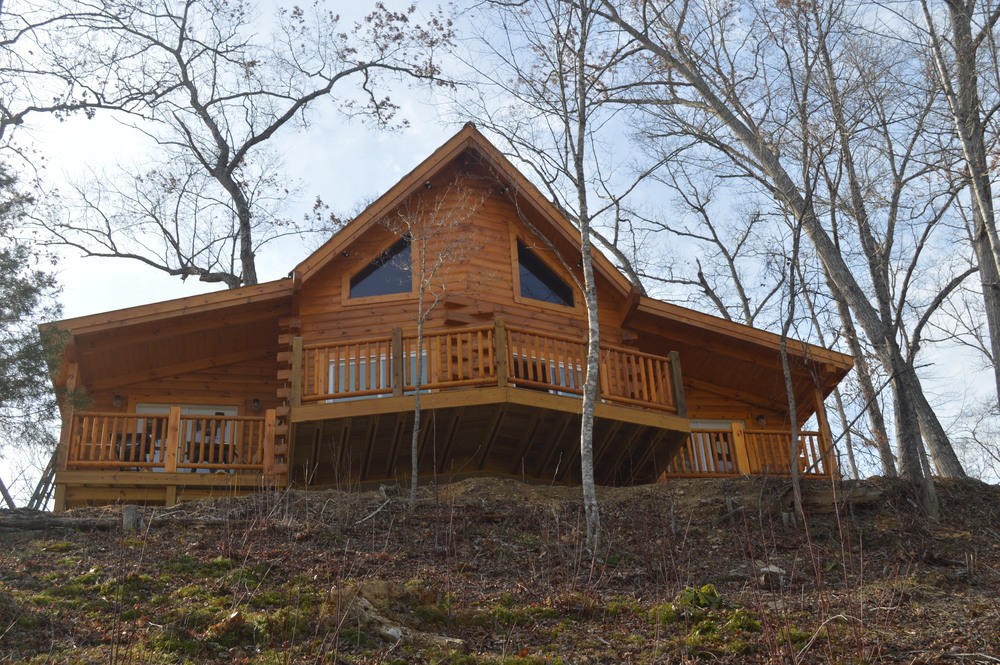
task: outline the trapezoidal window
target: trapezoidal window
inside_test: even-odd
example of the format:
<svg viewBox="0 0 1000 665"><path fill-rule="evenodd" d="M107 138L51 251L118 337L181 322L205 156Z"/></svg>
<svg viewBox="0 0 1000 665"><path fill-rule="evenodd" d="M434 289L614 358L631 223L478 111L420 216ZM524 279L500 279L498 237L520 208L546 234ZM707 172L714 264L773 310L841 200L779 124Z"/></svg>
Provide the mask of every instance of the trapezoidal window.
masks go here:
<svg viewBox="0 0 1000 665"><path fill-rule="evenodd" d="M539 256L518 239L517 246L519 268L520 296L544 302L572 307L574 303L572 288L547 265Z"/></svg>
<svg viewBox="0 0 1000 665"><path fill-rule="evenodd" d="M351 278L349 294L351 298L357 298L405 293L409 293L412 289L411 241L409 235L402 238L386 250L359 272Z"/></svg>

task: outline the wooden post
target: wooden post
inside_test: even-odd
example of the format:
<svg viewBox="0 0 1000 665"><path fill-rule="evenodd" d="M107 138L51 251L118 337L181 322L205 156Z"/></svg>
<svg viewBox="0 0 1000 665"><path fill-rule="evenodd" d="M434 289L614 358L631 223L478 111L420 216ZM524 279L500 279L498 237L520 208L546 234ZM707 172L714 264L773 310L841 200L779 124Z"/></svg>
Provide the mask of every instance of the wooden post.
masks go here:
<svg viewBox="0 0 1000 665"><path fill-rule="evenodd" d="M178 405L169 408L166 435L166 445L164 453L164 472L169 473L176 473L179 454L179 445L181 437L180 425L181 409ZM165 506L175 505L177 500L177 485L172 483L165 486Z"/></svg>
<svg viewBox="0 0 1000 665"><path fill-rule="evenodd" d="M403 390L405 378L404 367L403 342L402 331L400 327L393 327L392 332L392 368L391 383L394 397L403 395Z"/></svg>
<svg viewBox="0 0 1000 665"><path fill-rule="evenodd" d="M276 413L275 409L266 409L263 432L264 471L265 483L270 484L274 482L276 455L275 441Z"/></svg>
<svg viewBox="0 0 1000 665"><path fill-rule="evenodd" d="M818 426L820 443L820 451L823 461L823 470L825 474L833 478L839 478L839 471L834 454L833 445L833 437L826 414L823 396L818 387L814 386L813 394L814 396L814 403Z"/></svg>
<svg viewBox="0 0 1000 665"><path fill-rule="evenodd" d="M67 405L64 414L65 418L62 427L58 444L53 502L53 511L60 512L66 510L66 485L59 482L59 472L67 469L73 430L75 423L75 409L73 405L74 394L79 380L79 370L78 363L72 362L68 365L66 385Z"/></svg>
<svg viewBox="0 0 1000 665"><path fill-rule="evenodd" d="M681 367L679 353L675 351L669 352L670 366L670 378L678 417L687 417L686 400L682 379Z"/></svg>
<svg viewBox="0 0 1000 665"><path fill-rule="evenodd" d="M301 405L301 398L303 387L303 342L301 336L292 337L292 355L289 398L290 406L295 407Z"/></svg>
<svg viewBox="0 0 1000 665"><path fill-rule="evenodd" d="M69 450L72 440L72 432L74 424L75 409L73 403L73 394L77 388L79 371L77 362L71 362L68 367L66 385L66 390L68 397L67 406L64 414L65 418L61 432L59 444L59 451L57 459L57 471L62 471L67 469ZM63 510L57 506L55 510Z"/></svg>
<svg viewBox="0 0 1000 665"><path fill-rule="evenodd" d="M494 335L495 359L497 379L497 385L500 387L506 387L508 383L509 372L509 368L507 344L507 334L504 322L502 318L495 319Z"/></svg>
<svg viewBox="0 0 1000 665"><path fill-rule="evenodd" d="M744 474L752 475L756 472L751 462L744 429L741 422L736 421L731 424L733 451L735 456L737 471Z"/></svg>
<svg viewBox="0 0 1000 665"><path fill-rule="evenodd" d="M177 469L180 433L180 421L181 409L177 406L173 406L169 408L166 439L166 447L164 457L164 471L168 473L175 473Z"/></svg>

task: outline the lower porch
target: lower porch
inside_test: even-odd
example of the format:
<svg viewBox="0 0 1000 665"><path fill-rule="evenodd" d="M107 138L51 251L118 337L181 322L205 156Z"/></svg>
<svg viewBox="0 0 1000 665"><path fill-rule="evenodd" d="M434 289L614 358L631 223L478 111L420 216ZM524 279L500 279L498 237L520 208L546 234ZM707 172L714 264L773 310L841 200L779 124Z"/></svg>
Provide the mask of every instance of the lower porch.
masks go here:
<svg viewBox="0 0 1000 665"><path fill-rule="evenodd" d="M252 493L266 487L284 487L287 482L275 443L275 410L268 410L263 417L217 416L183 416L179 407L172 407L166 415L85 412L72 414L63 434L55 479L54 508L58 510L80 506L116 503L135 503L149 505L172 505L179 501Z"/></svg>

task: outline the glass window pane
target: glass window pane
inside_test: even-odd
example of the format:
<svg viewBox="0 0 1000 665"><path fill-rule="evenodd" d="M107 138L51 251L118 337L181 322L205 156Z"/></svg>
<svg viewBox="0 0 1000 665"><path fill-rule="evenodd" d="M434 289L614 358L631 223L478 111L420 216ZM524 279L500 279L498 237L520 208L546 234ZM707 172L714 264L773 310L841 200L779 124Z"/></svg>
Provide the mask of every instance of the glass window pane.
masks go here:
<svg viewBox="0 0 1000 665"><path fill-rule="evenodd" d="M573 307L573 289L564 281L530 249L518 239L517 243L521 296L545 302Z"/></svg>
<svg viewBox="0 0 1000 665"><path fill-rule="evenodd" d="M350 297L355 298L403 293L412 291L411 246L410 239L407 235L384 252L350 280Z"/></svg>

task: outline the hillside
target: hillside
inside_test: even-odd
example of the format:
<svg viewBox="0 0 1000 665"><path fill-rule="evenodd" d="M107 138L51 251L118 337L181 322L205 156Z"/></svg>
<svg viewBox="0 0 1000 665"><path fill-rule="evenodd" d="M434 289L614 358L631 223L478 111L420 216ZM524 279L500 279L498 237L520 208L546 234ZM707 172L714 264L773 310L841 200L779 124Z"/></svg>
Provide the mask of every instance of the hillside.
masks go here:
<svg viewBox="0 0 1000 665"><path fill-rule="evenodd" d="M512 480L473 479L423 490L417 513L408 515L404 499L377 492L294 492L139 510L145 526L125 532L119 507L82 509L58 516L10 512L0 515L0 661L44 663L659 663L696 661L755 663L1000 663L1000 488L972 482L938 484L945 519L937 524L920 516L904 485L883 481L847 482L839 487L836 505L830 485L808 485L809 535L787 520L788 487L776 480L689 480L600 492L606 536L598 557L583 552L577 488L528 486Z"/></svg>

